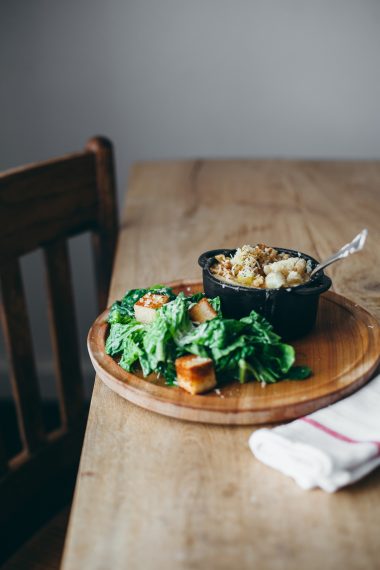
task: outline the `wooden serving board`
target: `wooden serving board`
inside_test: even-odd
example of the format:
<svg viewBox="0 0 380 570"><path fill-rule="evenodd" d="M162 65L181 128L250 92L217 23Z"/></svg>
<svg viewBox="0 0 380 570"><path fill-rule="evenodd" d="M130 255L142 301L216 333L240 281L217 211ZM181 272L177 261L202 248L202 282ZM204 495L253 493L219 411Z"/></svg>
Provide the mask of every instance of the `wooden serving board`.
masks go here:
<svg viewBox="0 0 380 570"><path fill-rule="evenodd" d="M198 422L233 425L272 423L291 419L305 415L341 399L359 388L368 381L380 362L380 328L375 318L363 308L338 294L328 292L321 296L316 327L309 335L292 343L295 347L297 356L296 364L309 365L314 373L309 379L302 381L286 380L262 387L260 383L252 381L242 385L236 381L232 381L217 392L213 391L204 395L192 396L180 388L165 386L164 380L152 375L146 379L140 373L132 374L122 369L113 358L105 354L105 341L108 333L107 310L98 317L89 331L88 340L88 350L95 369L102 381L111 389L133 403L149 410L175 418ZM203 290L199 282L180 282L170 283L176 293L183 291L187 294Z"/></svg>

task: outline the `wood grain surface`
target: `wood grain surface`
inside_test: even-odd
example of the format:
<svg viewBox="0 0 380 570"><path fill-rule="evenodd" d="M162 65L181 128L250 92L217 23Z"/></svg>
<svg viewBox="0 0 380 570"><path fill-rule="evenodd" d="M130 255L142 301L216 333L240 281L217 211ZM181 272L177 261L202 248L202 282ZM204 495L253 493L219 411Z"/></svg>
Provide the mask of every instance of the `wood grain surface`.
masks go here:
<svg viewBox="0 0 380 570"><path fill-rule="evenodd" d="M263 465L252 456L247 443L252 427L215 426L185 422L154 414L124 400L96 380L64 556L63 570L90 569L230 569L291 570L301 568L316 569L375 569L379 566L380 470L363 480L332 495L319 490L304 492L289 478ZM336 292L363 306L380 319L380 226L380 162L246 161L157 162L136 165L132 171L119 241L109 303L122 296L127 288L174 280L201 278L196 262L200 251L261 241L301 250L319 259L326 257L367 226L370 231L365 251L328 269Z"/></svg>
<svg viewBox="0 0 380 570"><path fill-rule="evenodd" d="M105 353L105 344L109 330L107 310L98 317L88 333L88 350L95 369L100 379L111 389L127 400L146 409L174 418L196 422L230 425L249 425L284 421L305 415L341 399L361 387L371 376L379 363L380 328L375 318L355 303L335 293L327 292L321 298L316 326L313 331L301 339L292 343L296 350L296 365L308 365L314 373L307 381L299 382L289 380L267 385L256 382L241 384L231 378L229 382L205 394L194 396L178 387L166 387L164 378L153 374L146 380L140 372L130 373L122 369L113 358ZM181 291L190 295L203 289L200 282L183 281L168 283L177 295Z"/></svg>

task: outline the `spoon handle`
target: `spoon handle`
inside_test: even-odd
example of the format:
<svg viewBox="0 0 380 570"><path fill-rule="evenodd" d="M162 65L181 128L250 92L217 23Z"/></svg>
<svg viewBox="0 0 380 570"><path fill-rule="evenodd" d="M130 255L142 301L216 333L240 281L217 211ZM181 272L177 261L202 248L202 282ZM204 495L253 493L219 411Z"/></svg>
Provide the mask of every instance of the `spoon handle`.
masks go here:
<svg viewBox="0 0 380 570"><path fill-rule="evenodd" d="M368 233L368 229L363 229L351 242L345 245L337 252L319 264L314 268L310 274L310 278L314 275L319 271L330 265L336 261L344 258L351 254L355 253L361 250L365 243Z"/></svg>

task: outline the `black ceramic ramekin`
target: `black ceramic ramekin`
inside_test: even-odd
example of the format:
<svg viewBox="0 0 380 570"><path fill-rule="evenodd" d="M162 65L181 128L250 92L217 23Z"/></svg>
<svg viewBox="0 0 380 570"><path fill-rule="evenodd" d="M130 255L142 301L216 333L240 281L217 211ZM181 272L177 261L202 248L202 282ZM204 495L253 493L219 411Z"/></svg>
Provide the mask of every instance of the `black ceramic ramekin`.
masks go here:
<svg viewBox="0 0 380 570"><path fill-rule="evenodd" d="M229 256L233 255L236 250L230 249L218 249L205 252L199 257L198 262L203 270L203 279L204 291L207 297L211 298L220 296L223 315L227 318L241 318L248 315L253 309L265 317L273 326L275 331L285 340L296 339L308 333L315 325L320 294L329 289L332 283L330 278L320 271L307 283L290 288L268 289L253 288L227 283L220 280L211 273L210 268L216 262L215 255L222 254ZM293 257L299 256L299 251L275 247L278 252L288 253ZM319 263L313 258L301 252L301 257L311 262L313 268Z"/></svg>

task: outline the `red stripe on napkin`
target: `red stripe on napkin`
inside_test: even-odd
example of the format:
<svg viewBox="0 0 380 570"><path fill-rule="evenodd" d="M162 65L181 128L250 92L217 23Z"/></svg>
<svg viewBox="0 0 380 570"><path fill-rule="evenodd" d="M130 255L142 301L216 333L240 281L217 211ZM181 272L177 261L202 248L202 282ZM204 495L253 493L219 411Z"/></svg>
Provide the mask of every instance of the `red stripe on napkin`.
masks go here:
<svg viewBox="0 0 380 570"><path fill-rule="evenodd" d="M307 417L303 417L299 419L328 434L333 437L342 441L349 443L357 444L364 443L370 443L376 446L379 454L380 454L380 442L376 441L362 441L353 439L340 433L336 431L331 429L315 420Z"/></svg>

